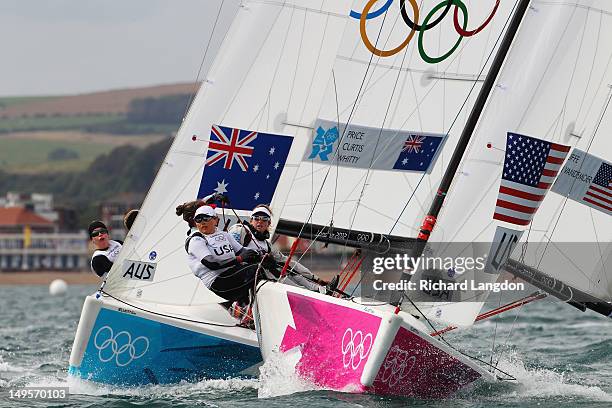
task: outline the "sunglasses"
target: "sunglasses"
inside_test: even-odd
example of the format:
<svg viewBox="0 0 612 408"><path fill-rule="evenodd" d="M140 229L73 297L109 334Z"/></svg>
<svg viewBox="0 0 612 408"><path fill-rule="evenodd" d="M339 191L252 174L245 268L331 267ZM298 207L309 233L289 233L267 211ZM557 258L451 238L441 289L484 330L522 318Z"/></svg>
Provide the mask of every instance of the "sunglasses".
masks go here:
<svg viewBox="0 0 612 408"><path fill-rule="evenodd" d="M91 238L96 237L102 234L108 234L108 230L104 229L98 229L100 230L93 231L90 235Z"/></svg>
<svg viewBox="0 0 612 408"><path fill-rule="evenodd" d="M194 217L194 221L197 223L207 222L215 217L207 215L202 214L198 214L198 215Z"/></svg>
<svg viewBox="0 0 612 408"><path fill-rule="evenodd" d="M251 218L256 221L261 221L268 222L270 221L270 217L268 216L252 216Z"/></svg>

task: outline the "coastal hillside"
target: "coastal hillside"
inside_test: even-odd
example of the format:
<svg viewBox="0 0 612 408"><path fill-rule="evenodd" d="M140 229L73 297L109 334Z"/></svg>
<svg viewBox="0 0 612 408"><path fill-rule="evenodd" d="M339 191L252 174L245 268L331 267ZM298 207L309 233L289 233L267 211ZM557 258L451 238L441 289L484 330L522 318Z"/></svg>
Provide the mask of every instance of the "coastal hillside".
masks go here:
<svg viewBox="0 0 612 408"><path fill-rule="evenodd" d="M31 175L85 171L96 158L110 152L116 147L129 145L142 148L166 139L176 132L198 86L193 84L173 84L139 88L113 90L78 95L23 97L0 97L0 170L10 174L27 174Z"/></svg>

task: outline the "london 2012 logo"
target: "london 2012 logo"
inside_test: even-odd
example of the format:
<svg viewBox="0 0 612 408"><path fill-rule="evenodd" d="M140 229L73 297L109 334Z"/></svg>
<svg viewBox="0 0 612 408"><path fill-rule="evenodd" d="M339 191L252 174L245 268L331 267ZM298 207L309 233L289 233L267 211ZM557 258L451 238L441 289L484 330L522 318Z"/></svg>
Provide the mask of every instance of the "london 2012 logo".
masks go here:
<svg viewBox="0 0 612 408"><path fill-rule="evenodd" d="M480 26L472 30L467 30L468 20L468 9L462 0L443 0L431 9L426 15L423 22L419 25L420 10L416 0L408 0L412 13L412 18L408 14L405 0L398 1L402 19L409 30L404 40L394 48L384 49L377 48L378 38L373 44L368 35L366 29L366 21L382 16L384 24L390 7L394 0L387 0L377 9L372 11L373 6L380 0L368 0L361 13L351 10L350 17L359 20L361 40L372 54L382 57L392 56L405 49L418 31L418 48L420 56L425 62L433 64L443 61L455 52L464 37L471 37L483 30L493 18L498 8L500 0L496 0L491 12ZM431 56L425 51L424 40L424 33L439 25L445 18L454 4L453 24L458 36L457 40L448 51L439 56ZM394 24L393 19L389 18L387 23ZM462 24L460 24L459 11L462 15Z"/></svg>
<svg viewBox="0 0 612 408"><path fill-rule="evenodd" d="M98 351L99 360L102 362L108 362L114 359L117 366L128 366L133 360L138 359L145 355L149 347L149 339L144 336L139 336L133 339L131 334L126 331L120 331L116 335L110 326L102 326L96 333L94 340L94 345Z"/></svg>
<svg viewBox="0 0 612 408"><path fill-rule="evenodd" d="M320 125L316 131L316 135L312 143L312 150L310 156L307 158L310 160L319 157L321 161L329 161L329 156L333 151L333 145L339 136L338 128L334 126L328 129L323 129Z"/></svg>
<svg viewBox="0 0 612 408"><path fill-rule="evenodd" d="M360 365L363 360L367 358L371 350L373 339L371 332L365 335L359 330L353 331L351 328L347 328L343 336L341 349L343 357L343 364L344 368L352 368L352 370L356 370Z"/></svg>

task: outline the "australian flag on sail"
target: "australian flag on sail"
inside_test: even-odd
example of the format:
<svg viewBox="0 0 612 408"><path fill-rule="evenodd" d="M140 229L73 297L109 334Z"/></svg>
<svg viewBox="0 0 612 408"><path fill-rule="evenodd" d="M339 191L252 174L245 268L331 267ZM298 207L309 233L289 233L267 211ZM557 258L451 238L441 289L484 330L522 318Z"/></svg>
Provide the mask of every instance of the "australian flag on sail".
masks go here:
<svg viewBox="0 0 612 408"><path fill-rule="evenodd" d="M289 136L276 135L213 125L210 138L207 156L198 193L198 199L217 191L228 196L232 208L242 210L250 210L258 204L270 204L287 158L293 139Z"/></svg>
<svg viewBox="0 0 612 408"><path fill-rule="evenodd" d="M569 146L562 145L523 135L508 132L504 165L498 198L493 218L502 221L518 225L528 225L558 173L570 148Z"/></svg>
<svg viewBox="0 0 612 408"><path fill-rule="evenodd" d="M409 134L403 145L400 153L393 166L393 169L426 172L436 155L437 150L443 140L443 137L430 135Z"/></svg>

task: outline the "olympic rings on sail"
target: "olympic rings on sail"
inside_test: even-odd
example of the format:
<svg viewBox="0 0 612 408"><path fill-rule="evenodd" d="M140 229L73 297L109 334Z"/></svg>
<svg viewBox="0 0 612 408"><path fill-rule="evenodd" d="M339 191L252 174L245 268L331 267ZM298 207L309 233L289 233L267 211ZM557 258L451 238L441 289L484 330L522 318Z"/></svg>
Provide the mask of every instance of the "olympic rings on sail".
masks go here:
<svg viewBox="0 0 612 408"><path fill-rule="evenodd" d="M418 48L420 56L425 62L433 64L441 62L450 56L458 47L463 37L461 34L456 42L447 53L439 57L431 57L425 52L423 44L423 36L424 30L420 30L418 38ZM467 8L461 0L444 0L433 8L429 14L424 18L423 25L426 27L429 20L439 9L447 5L447 3L454 3L456 8L460 8L464 15L464 23L463 30L467 27L468 16L467 12Z"/></svg>
<svg viewBox="0 0 612 408"><path fill-rule="evenodd" d="M438 63L449 57L458 47L463 37L470 37L482 31L491 21L496 13L499 6L500 0L495 0L495 4L491 12L482 24L474 30L467 30L468 18L468 12L465 3L461 0L443 0L432 9L426 16L422 25L418 24L420 10L415 0L409 0L413 13L412 20L408 15L406 8L406 0L399 0L401 16L407 26L411 30L404 41L396 47L388 50L382 50L373 45L366 32L366 24L367 20L375 18L386 12L394 0L388 0L379 8L375 11L369 12L378 0L368 0L361 14L351 9L350 16L360 20L360 36L367 49L375 55L385 57L395 55L408 45L416 32L418 32L418 47L421 58L428 63ZM425 52L423 44L423 33L437 26L447 15L452 5L455 5L453 20L454 29L461 36L448 52L438 57L431 57ZM459 24L459 9L464 14L463 25ZM442 8L444 8L435 20L429 23L430 19Z"/></svg>
<svg viewBox="0 0 612 408"><path fill-rule="evenodd" d="M446 7L442 14L433 22L431 24L423 26L419 25L411 20L407 14L405 7L405 0L399 0L400 6L401 15L404 21L408 27L414 30L419 31L426 31L438 25L444 18L447 14L451 7L453 1L446 0ZM457 11L455 9L455 14Z"/></svg>
<svg viewBox="0 0 612 408"><path fill-rule="evenodd" d="M371 19L377 17L387 11L387 10L390 6L392 4L393 0L387 0L387 1L382 7L377 10L373 12L369 13L366 14L366 19ZM357 19L361 19L361 14L351 9L350 13L350 17Z"/></svg>
<svg viewBox="0 0 612 408"><path fill-rule="evenodd" d="M377 0L370 0L365 6L360 19L360 32L363 43L369 51L375 55L384 57L391 56L397 53L407 46L416 32L413 28L404 41L398 47L388 50L381 50L375 47L370 41L366 32L366 25L367 15L370 9ZM415 21L418 22L419 12L416 0L409 0L412 7Z"/></svg>

